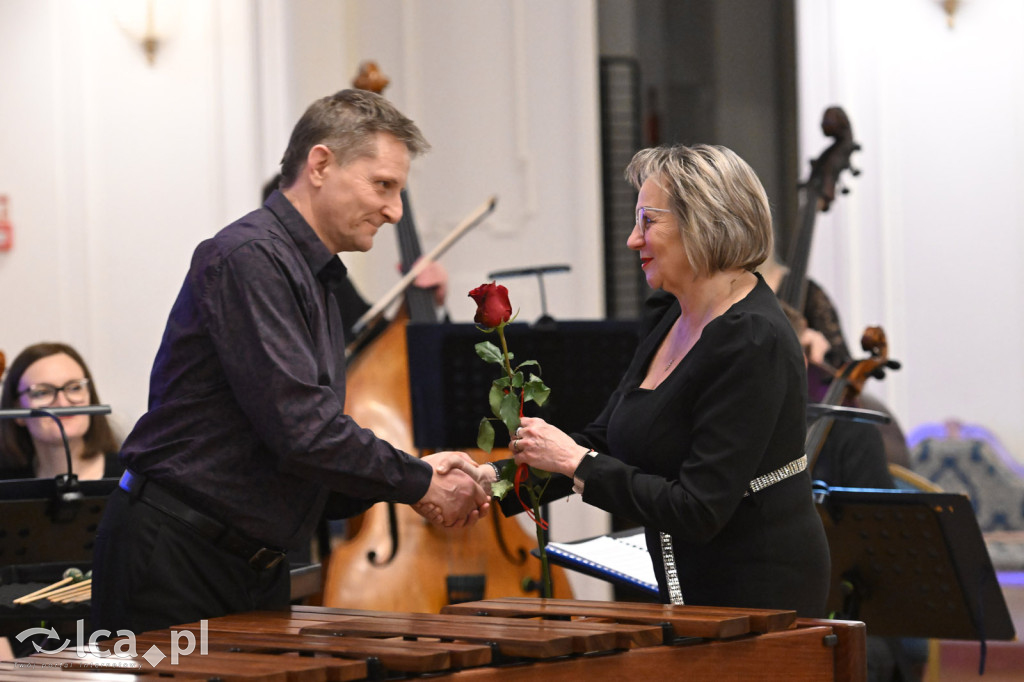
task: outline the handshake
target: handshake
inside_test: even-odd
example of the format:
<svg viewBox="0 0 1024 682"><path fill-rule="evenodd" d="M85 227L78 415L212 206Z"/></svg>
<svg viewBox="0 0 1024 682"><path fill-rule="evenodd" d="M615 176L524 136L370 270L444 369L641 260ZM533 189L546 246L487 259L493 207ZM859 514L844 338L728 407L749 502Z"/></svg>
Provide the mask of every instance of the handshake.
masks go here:
<svg viewBox="0 0 1024 682"><path fill-rule="evenodd" d="M487 514L490 506L490 485L496 481L496 473L493 467L486 463L479 466L468 454L462 452L444 451L421 458L434 469L430 485L425 495L413 505L414 510L430 522L449 528L470 526Z"/></svg>

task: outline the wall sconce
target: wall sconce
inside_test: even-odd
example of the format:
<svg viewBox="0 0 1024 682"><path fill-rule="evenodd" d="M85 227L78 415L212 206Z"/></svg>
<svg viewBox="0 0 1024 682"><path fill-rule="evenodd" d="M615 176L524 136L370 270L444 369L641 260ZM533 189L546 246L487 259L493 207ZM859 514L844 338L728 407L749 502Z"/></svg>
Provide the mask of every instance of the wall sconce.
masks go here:
<svg viewBox="0 0 1024 682"><path fill-rule="evenodd" d="M947 21L949 29L953 29L954 25L955 15L959 6L959 0L941 0L941 4L947 15Z"/></svg>
<svg viewBox="0 0 1024 682"><path fill-rule="evenodd" d="M149 66L154 65L157 52L162 43L166 41L176 23L180 5L172 0L119 0L115 7L115 20L118 26L135 42L141 45Z"/></svg>

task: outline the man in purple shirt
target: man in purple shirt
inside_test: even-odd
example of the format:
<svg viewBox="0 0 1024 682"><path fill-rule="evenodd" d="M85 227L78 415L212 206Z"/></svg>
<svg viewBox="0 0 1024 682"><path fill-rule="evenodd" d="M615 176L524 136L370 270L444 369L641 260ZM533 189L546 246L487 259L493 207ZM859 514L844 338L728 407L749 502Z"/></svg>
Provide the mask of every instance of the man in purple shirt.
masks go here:
<svg viewBox="0 0 1024 682"><path fill-rule="evenodd" d="M488 510L488 495L464 470L474 465L465 453L444 452L420 459L392 447L345 415L345 339L337 298L346 270L336 253L369 250L380 225L398 222L411 159L429 148L418 128L381 96L358 90L345 90L313 103L296 125L282 162L281 190L274 192L261 207L197 246L183 286L172 309L151 375L149 407L123 445L122 457L128 469L108 503L94 553L93 624L96 629L145 631L241 611L285 607L290 599L287 551L307 543L318 518L328 504L334 517L352 516L381 500L412 504L446 526L471 524Z"/></svg>

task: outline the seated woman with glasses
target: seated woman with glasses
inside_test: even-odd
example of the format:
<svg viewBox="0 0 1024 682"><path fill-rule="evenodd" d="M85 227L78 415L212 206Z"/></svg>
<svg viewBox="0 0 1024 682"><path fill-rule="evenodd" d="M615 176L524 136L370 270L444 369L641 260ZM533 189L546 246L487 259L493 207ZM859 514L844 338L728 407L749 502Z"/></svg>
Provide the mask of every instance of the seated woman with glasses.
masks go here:
<svg viewBox="0 0 1024 682"><path fill-rule="evenodd" d="M0 409L68 407L100 403L95 384L85 362L76 350L64 343L40 343L28 347L17 356L9 366L0 397ZM0 420L0 479L37 478L51 478L67 472L67 458L63 439L56 421L46 417L40 418ZM70 449L73 473L83 480L119 477L124 470L117 456L119 445L106 416L75 415L60 418Z"/></svg>

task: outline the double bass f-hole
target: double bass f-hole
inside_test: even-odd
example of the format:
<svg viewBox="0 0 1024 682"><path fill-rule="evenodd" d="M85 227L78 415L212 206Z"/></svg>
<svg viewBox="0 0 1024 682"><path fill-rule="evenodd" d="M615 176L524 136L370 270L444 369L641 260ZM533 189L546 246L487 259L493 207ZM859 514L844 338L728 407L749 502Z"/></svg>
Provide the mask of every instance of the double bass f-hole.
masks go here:
<svg viewBox="0 0 1024 682"><path fill-rule="evenodd" d="M399 529L396 505L394 502L388 502L387 506L389 535L391 542L391 554L385 559L379 562L376 550L371 550L367 552L367 559L373 566L385 566L391 563L397 555L399 547Z"/></svg>

